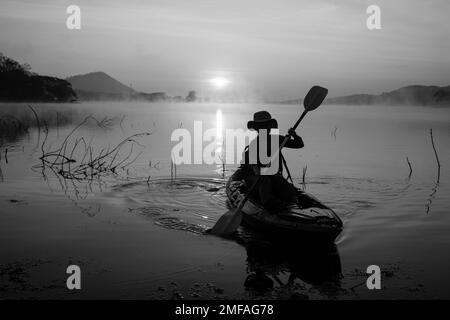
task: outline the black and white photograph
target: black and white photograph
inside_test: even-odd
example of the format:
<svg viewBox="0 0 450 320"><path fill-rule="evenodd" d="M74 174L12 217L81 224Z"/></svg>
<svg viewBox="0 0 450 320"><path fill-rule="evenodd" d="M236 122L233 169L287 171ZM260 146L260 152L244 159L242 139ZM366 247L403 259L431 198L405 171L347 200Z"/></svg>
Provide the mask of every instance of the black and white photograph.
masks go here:
<svg viewBox="0 0 450 320"><path fill-rule="evenodd" d="M450 2L443 0L343 0L298 1L237 0L0 0L0 300L146 300L172 303L166 314L181 318L221 315L276 316L282 308L278 303L338 300L450 300L450 90Z"/></svg>

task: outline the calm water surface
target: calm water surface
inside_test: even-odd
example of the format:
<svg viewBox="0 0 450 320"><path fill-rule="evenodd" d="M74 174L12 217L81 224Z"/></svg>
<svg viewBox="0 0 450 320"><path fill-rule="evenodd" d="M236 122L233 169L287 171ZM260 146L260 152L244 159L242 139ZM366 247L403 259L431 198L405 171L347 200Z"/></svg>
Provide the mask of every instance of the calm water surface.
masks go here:
<svg viewBox="0 0 450 320"><path fill-rule="evenodd" d="M185 128L193 132L194 121L202 120L204 130L215 127L244 128L254 112L263 108L257 105L99 103L64 105L33 105L40 119L41 131L37 130L32 112L24 105L0 105L0 117L5 121L28 122L34 125L26 131L2 123L0 146L0 298L150 298L154 299L241 298L317 299L402 298L450 298L450 257L449 167L450 163L450 109L411 107L369 107L323 106L308 115L297 131L304 139L305 149L283 151L295 181L301 185L303 168L307 167L304 188L335 210L344 221L344 231L336 241L336 250L316 252L309 243L271 244L246 230L240 230L238 238L229 240L201 234L227 210L224 182L237 166L205 165L177 165L177 179L171 182L171 134L175 128ZM90 119L68 137L66 154L70 154L75 142L92 146L93 156L112 148L128 136L139 133L150 133L126 142L116 159L126 159L114 173L102 174L92 179L63 179L57 170L42 169L41 154L57 149L78 123L91 113L100 123ZM283 134L295 121L302 110L293 106L263 106L277 118ZM82 291L70 292L65 288L66 266L76 264L82 268ZM368 291L365 285L366 267L372 264L380 265L382 272L382 291ZM438 184L436 162L430 139L431 127L442 167ZM248 276L255 273L266 286L255 288ZM85 147L74 149L72 156L80 160ZM406 157L413 165L410 177Z"/></svg>

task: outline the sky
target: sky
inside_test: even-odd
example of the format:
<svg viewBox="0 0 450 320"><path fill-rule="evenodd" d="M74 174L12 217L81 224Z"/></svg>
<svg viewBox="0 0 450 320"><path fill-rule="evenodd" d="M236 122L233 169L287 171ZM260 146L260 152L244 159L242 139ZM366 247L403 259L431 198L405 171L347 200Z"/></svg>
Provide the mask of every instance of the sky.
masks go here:
<svg viewBox="0 0 450 320"><path fill-rule="evenodd" d="M318 0L314 1L254 0L149 0L145 1L129 0L53 0L0 0L0 52L22 63L29 63L37 73L63 77L97 71L103 71L136 90L148 92L164 91L171 95L186 95L188 90L195 90L207 96L219 89L211 84L210 79L220 77L229 80L226 90L250 97L278 100L302 97L311 85L318 84L329 88L331 96L364 93L377 94L411 84L438 85L450 85L450 1L446 0L382 0ZM69 30L66 26L66 8L73 3L81 8L81 30ZM367 6L377 4L381 10L381 30L368 30L366 26Z"/></svg>

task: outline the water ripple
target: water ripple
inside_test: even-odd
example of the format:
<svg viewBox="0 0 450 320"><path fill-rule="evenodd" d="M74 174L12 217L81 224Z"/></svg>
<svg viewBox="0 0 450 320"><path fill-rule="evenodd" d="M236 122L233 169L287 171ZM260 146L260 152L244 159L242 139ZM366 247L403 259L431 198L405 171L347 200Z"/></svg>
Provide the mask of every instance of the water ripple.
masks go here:
<svg viewBox="0 0 450 320"><path fill-rule="evenodd" d="M148 183L143 182L139 183L132 183L116 186L113 190L116 195L125 199L134 206L129 210L146 218L152 219L156 224L166 228L172 229L189 231L195 233L202 233L207 229L212 227L217 218L227 210L225 188L225 184L224 180L214 179L182 178L177 180L163 179L158 179Z"/></svg>

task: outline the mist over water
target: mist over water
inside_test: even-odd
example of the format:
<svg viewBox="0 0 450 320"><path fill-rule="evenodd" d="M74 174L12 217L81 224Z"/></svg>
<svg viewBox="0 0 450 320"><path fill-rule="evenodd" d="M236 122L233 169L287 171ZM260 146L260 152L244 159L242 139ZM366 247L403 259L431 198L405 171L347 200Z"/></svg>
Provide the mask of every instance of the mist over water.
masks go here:
<svg viewBox="0 0 450 320"><path fill-rule="evenodd" d="M223 165L178 165L176 181L171 181L171 150L175 143L170 140L173 130L182 127L193 133L194 121L202 121L203 128L244 129L255 111L268 110L278 121L281 134L286 133L301 113L300 107L280 105L204 104L85 103L70 105L33 105L41 121L41 132L37 130L32 112L24 105L0 105L0 117L13 116L17 124L7 128L4 121L0 133L0 280L7 289L0 292L0 298L17 295L21 297L173 298L180 294L187 298L236 297L258 297L256 293L243 287L246 277L256 268L280 279L271 290L259 294L271 298L290 298L296 293L312 298L449 298L450 282L445 275L450 267L450 261L443 253L450 250L449 181L450 149L450 113L445 108L324 105L308 114L297 131L306 144L302 150L283 150L295 183L302 184L302 172L306 166L305 189L336 211L344 221L344 231L338 239L336 252L313 255L302 246L298 251L279 254L279 248L263 247L271 255L260 255L253 235L241 230L239 239L225 240L201 234L227 210L224 183L237 166L232 164ZM130 136L141 132L150 134L137 137L133 149L128 143L117 157L135 159L128 167L90 179L63 179L54 172L40 168L42 152L57 149L74 127L91 113L96 119L88 121L74 133L72 142L82 137L90 142L95 155ZM64 270L70 262L77 262L86 272L86 289L74 295L68 294L64 286ZM382 268L384 290L371 292L357 285L365 280L365 269L373 263ZM436 162L429 133L431 127L442 168L438 184ZM26 131L18 127L19 121L31 125ZM19 270L19 281L11 275L11 270ZM285 286L291 276L294 286ZM407 156L412 166L411 177L407 161Z"/></svg>

